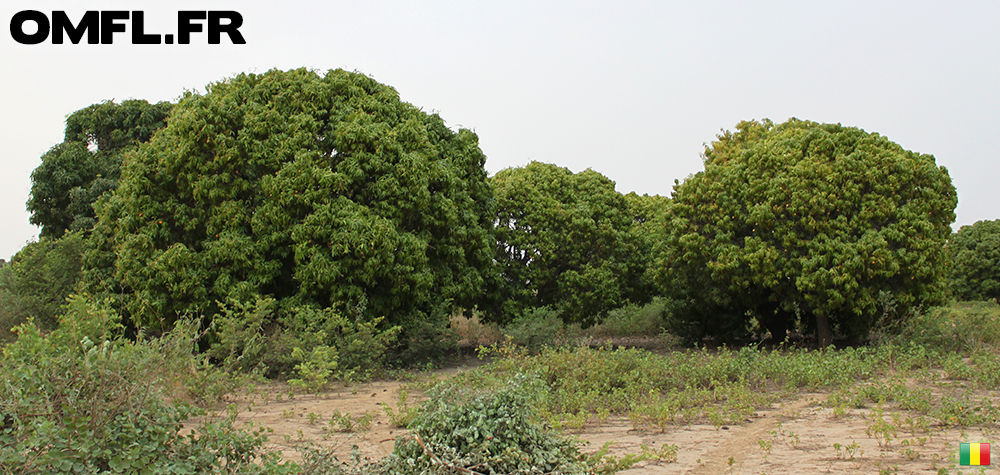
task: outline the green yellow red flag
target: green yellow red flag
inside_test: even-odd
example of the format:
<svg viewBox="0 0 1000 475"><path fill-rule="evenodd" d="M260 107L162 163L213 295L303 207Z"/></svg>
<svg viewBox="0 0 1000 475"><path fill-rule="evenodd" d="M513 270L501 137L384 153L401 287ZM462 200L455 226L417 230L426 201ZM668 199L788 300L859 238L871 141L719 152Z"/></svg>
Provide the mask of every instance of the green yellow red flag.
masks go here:
<svg viewBox="0 0 1000 475"><path fill-rule="evenodd" d="M990 465L990 443L960 443L960 465L967 466L973 466Z"/></svg>

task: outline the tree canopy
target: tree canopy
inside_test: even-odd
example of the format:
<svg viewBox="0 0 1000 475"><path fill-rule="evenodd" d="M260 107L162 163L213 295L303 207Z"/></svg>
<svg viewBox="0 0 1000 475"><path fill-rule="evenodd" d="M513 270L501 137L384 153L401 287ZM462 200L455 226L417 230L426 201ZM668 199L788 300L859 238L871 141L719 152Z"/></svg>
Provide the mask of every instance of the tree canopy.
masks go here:
<svg viewBox="0 0 1000 475"><path fill-rule="evenodd" d="M768 120L744 122L706 147L704 169L675 186L665 241L661 242L658 272L662 286L680 300L679 331L689 337L742 335L753 317L780 341L799 315L804 328L817 331L821 345L829 344L832 328L854 338L867 334L879 313L879 293L889 292L902 314L915 305L940 303L944 296L944 245L955 217L956 193L945 168L936 166L934 156L907 151L884 137L852 127L793 119L777 125Z"/></svg>
<svg viewBox="0 0 1000 475"><path fill-rule="evenodd" d="M568 169L549 164L533 162L522 168L511 168L500 171L491 179L497 202L496 236L498 249L497 260L502 278L499 303L506 318L516 318L536 307L549 306L558 311L566 322L593 323L598 316L629 301L649 300L648 290L640 284L647 254L642 247L647 241L639 238L633 229L634 217L626 198L615 190L615 182L590 169L574 174ZM638 216L645 217L647 210L636 210Z"/></svg>
<svg viewBox="0 0 1000 475"><path fill-rule="evenodd" d="M962 226L950 239L947 246L950 263L950 289L954 297L960 300L979 300L1000 299L1000 219L991 221L983 220L968 226Z"/></svg>
<svg viewBox="0 0 1000 475"><path fill-rule="evenodd" d="M99 207L96 252L87 259L88 285L123 295L122 307L137 321L150 325L169 324L181 312L215 313L219 302L275 298L285 307L347 305L365 307L365 314L398 323L445 310L449 305L475 305L492 259L491 219L494 205L476 135L468 130L451 131L436 114L428 114L400 100L396 91L362 74L336 70L324 74L300 69L241 75L208 86L206 94L187 93L178 103L166 128L124 160L119 189Z"/></svg>
<svg viewBox="0 0 1000 475"><path fill-rule="evenodd" d="M41 164L31 173L32 186L26 209L31 212L30 223L41 227L40 238L57 237L67 230L86 231L94 227L95 213L92 206L101 195L117 187L123 152L136 149L139 143L147 142L157 130L165 126L165 121L172 107L167 101L151 104L144 100L131 99L117 103L106 101L73 112L67 117L64 141L53 147L41 157Z"/></svg>
<svg viewBox="0 0 1000 475"><path fill-rule="evenodd" d="M81 263L86 244L81 232L65 233L60 238L44 238L36 242L31 242L14 255L10 263L0 263L0 342L14 335L8 329L25 322L30 318L43 329L50 330L57 325L57 318L66 299L75 290L81 271Z"/></svg>

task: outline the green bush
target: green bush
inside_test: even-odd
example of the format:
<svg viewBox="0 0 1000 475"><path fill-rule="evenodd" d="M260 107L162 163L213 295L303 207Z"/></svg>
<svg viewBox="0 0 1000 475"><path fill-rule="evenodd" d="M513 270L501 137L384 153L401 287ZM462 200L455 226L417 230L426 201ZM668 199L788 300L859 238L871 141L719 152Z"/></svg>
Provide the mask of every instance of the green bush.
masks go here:
<svg viewBox="0 0 1000 475"><path fill-rule="evenodd" d="M220 305L220 313L213 321L215 340L208 352L224 368L235 371L258 371L273 377L291 376L295 371L301 380L304 375L296 367L317 369L316 364L330 368L331 373L326 376L341 380L361 380L369 378L386 363L386 353L396 343L400 330L399 326L385 327L383 317L364 322L359 312L351 318L332 308L321 309L306 307L281 310L274 299L258 299L253 303L235 302ZM321 346L335 351L337 364L329 367L328 350L321 350L322 356L313 352Z"/></svg>
<svg viewBox="0 0 1000 475"><path fill-rule="evenodd" d="M918 312L902 325L897 339L902 342L909 342L946 351L958 351L967 352L989 347L995 348L1000 346L1000 306L995 302L957 302L944 306L932 308L925 312Z"/></svg>
<svg viewBox="0 0 1000 475"><path fill-rule="evenodd" d="M365 322L384 316L391 325L422 318L444 307L477 305L492 275L494 202L477 136L469 130L452 131L440 117L401 101L395 90L363 74L338 70L324 73L303 69L239 75L208 85L204 94L186 93L171 110L169 122L124 162L118 188L95 205L98 220L92 235L100 241L86 263L85 274L104 277L125 315L139 324L168 331L177 315L218 315L218 303L232 299L249 302L266 297L275 298L283 309L312 306L322 308L338 303L354 305L366 299ZM107 287L88 277L88 290L103 292Z"/></svg>
<svg viewBox="0 0 1000 475"><path fill-rule="evenodd" d="M721 340L746 339L753 319L779 343L798 323L806 333L815 333L820 347L830 345L836 327L851 340L865 338L879 315L878 300L879 292L891 292L900 310L945 302L946 245L958 198L946 169L937 165L933 156L908 151L877 133L838 124L822 124L793 118L779 125L767 120L742 122L705 147L704 169L676 185L667 212L666 236L660 241L651 271L658 278L662 292L683 303L673 310L680 327L678 335L690 340L708 336Z"/></svg>
<svg viewBox="0 0 1000 475"><path fill-rule="evenodd" d="M278 351L282 340L281 332L273 322L276 318L277 306L273 299L258 299L253 304L242 302L234 302L220 305L220 314L213 319L212 326L214 341L206 352L227 371L249 372L258 371L267 372L277 366L291 366L292 362L284 360L290 355L290 349L286 351Z"/></svg>
<svg viewBox="0 0 1000 475"><path fill-rule="evenodd" d="M46 334L31 322L17 327L18 339L4 348L0 368L0 412L4 425L0 426L0 466L12 473L104 473L111 472L163 474L241 473L288 473L297 467L278 464L278 456L262 449L266 439L262 430L247 431L233 427L234 417L201 423L189 436L181 434L182 423L205 412L184 402L184 373L197 374L205 369L191 352L198 333L176 331L166 338L132 341L123 338L119 315L82 297L71 297L58 328ZM191 381L193 387L203 385L204 381ZM183 325L188 331L196 326Z"/></svg>
<svg viewBox="0 0 1000 475"><path fill-rule="evenodd" d="M525 347L532 353L537 353L544 347L560 347L571 346L577 339L580 332L578 326L566 326L559 312L548 307L541 307L533 310L526 315L518 318L502 329L503 333L510 338L512 343Z"/></svg>
<svg viewBox="0 0 1000 475"><path fill-rule="evenodd" d="M656 336L664 333L667 313L667 305L665 299L658 298L653 301L644 305L631 304L609 311L600 324L587 331L600 336Z"/></svg>
<svg viewBox="0 0 1000 475"><path fill-rule="evenodd" d="M539 379L518 375L497 390L481 393L453 386L443 386L439 391L433 391L421 414L409 425L411 436L398 440L393 452L382 467L385 473L404 474L441 474L474 471L483 474L534 474L539 473L584 474L590 472L576 446L569 441L558 436L537 421L531 410L543 385Z"/></svg>
<svg viewBox="0 0 1000 475"><path fill-rule="evenodd" d="M552 164L533 162L524 167L501 170L491 180L496 199L496 252L493 268L498 269L501 277L495 287L497 299L494 317L502 324L529 314L532 308L547 306L557 310L565 322L591 326L602 314L626 301L648 301L653 287L642 277L649 262L650 248L655 239L654 226L640 226L640 222L662 216L663 199L640 197L627 198L615 190L615 183L607 177L591 169L577 173Z"/></svg>
<svg viewBox="0 0 1000 475"><path fill-rule="evenodd" d="M337 379L353 380L370 378L375 371L383 367L387 350L395 344L401 330L400 326L385 327L383 316L366 321L363 316L364 309L352 309L353 315L348 316L332 308L319 309L312 307L293 308L280 317L281 327L302 349L311 352L315 347L326 346L336 349L338 365Z"/></svg>
<svg viewBox="0 0 1000 475"><path fill-rule="evenodd" d="M330 377L337 368L337 349L324 345L320 345L313 348L311 352L307 354L299 347L293 348L292 357L302 361L294 367L299 377L288 380L291 386L308 392L318 392L326 388Z"/></svg>
<svg viewBox="0 0 1000 475"><path fill-rule="evenodd" d="M414 322L410 322L405 332L405 338L394 350L394 361L397 366L404 367L416 367L440 364L447 355L458 353L458 334L448 326L448 320L440 318L436 319L418 320Z"/></svg>

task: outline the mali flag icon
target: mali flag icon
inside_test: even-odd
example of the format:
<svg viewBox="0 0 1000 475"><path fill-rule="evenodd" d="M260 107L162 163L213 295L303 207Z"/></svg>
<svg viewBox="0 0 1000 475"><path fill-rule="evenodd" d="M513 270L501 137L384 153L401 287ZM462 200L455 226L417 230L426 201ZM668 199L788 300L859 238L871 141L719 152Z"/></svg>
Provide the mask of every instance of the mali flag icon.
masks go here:
<svg viewBox="0 0 1000 475"><path fill-rule="evenodd" d="M973 466L990 465L990 443L960 443L960 465L967 466Z"/></svg>

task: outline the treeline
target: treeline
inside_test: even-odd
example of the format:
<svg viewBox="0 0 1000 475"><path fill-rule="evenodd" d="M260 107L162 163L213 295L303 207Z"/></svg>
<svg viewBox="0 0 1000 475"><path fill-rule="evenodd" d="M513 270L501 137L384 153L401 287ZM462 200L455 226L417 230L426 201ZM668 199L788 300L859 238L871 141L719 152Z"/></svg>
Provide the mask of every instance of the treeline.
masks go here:
<svg viewBox="0 0 1000 475"><path fill-rule="evenodd" d="M689 342L814 336L823 347L837 334L858 341L891 333L911 344L885 353L930 355L922 344L959 351L997 341L995 303L926 309L950 299L985 300L1000 298L1000 221L983 221L951 234L957 197L948 174L931 156L907 151L882 136L855 128L795 120L742 122L705 148L704 170L674 184L670 197L618 193L608 176L536 162L488 176L475 133L448 129L443 119L400 101L396 91L363 75L337 70L322 75L304 69L241 75L210 85L205 94L186 93L177 103L101 102L69 115L64 140L41 157L27 205L41 234L0 269L0 466L12 473L411 473L491 465L499 472L604 473L601 451L588 458L528 417L545 385L536 376L503 381L495 394L440 393L429 406L406 416L421 438L400 439L391 457L354 470L343 467L331 454L306 446L300 466L267 451L264 428L235 426L235 405L225 417L207 417L201 408L268 376L284 377L296 389L317 392L334 380L366 379L380 367L425 365L455 346L448 317L462 310L503 326L510 339L486 349L528 365L524 356L577 324L619 334L641 327L653 334L663 328ZM637 374L593 368L640 356L639 352L555 352L544 367L564 359L573 374ZM749 347L731 367L746 372ZM656 413L672 419L679 407L664 405ZM635 457L676 457L665 449ZM678 369L653 360L649 371ZM455 428L478 427L466 441ZM630 408L654 407L657 401L631 402ZM610 394L608 390L580 391L586 397ZM491 423L501 419L517 422L505 429ZM727 380L707 370L712 385Z"/></svg>
<svg viewBox="0 0 1000 475"><path fill-rule="evenodd" d="M121 314L127 332L165 333L180 319L196 316L208 331L201 345L243 351L265 336L271 347L253 350L265 355L300 348L300 358L286 358L285 367L306 361L314 348L337 348L347 334L367 331L397 363L421 362L440 352L448 339L448 316L458 309L475 310L482 318L503 324L529 318L541 307L568 323L594 325L615 309L663 298L665 328L689 341L745 339L756 333L780 341L795 329L827 345L835 334L862 341L872 329L948 300L1000 298L996 264L1000 250L1000 221L978 223L951 235L957 196L946 170L931 156L908 151L878 134L852 127L795 120L742 122L705 148L704 170L674 184L670 197L618 193L611 179L590 169L577 173L556 165L535 162L488 176L477 136L469 130L449 130L443 119L401 101L395 90L361 74L337 70L322 74L302 69L241 75L210 85L205 94L186 93L176 104L132 100L96 104L68 116L64 141L47 152L34 173L27 207L42 233L0 270L0 326L9 340L11 327L31 319L43 329L54 329L66 295L82 293Z"/></svg>

